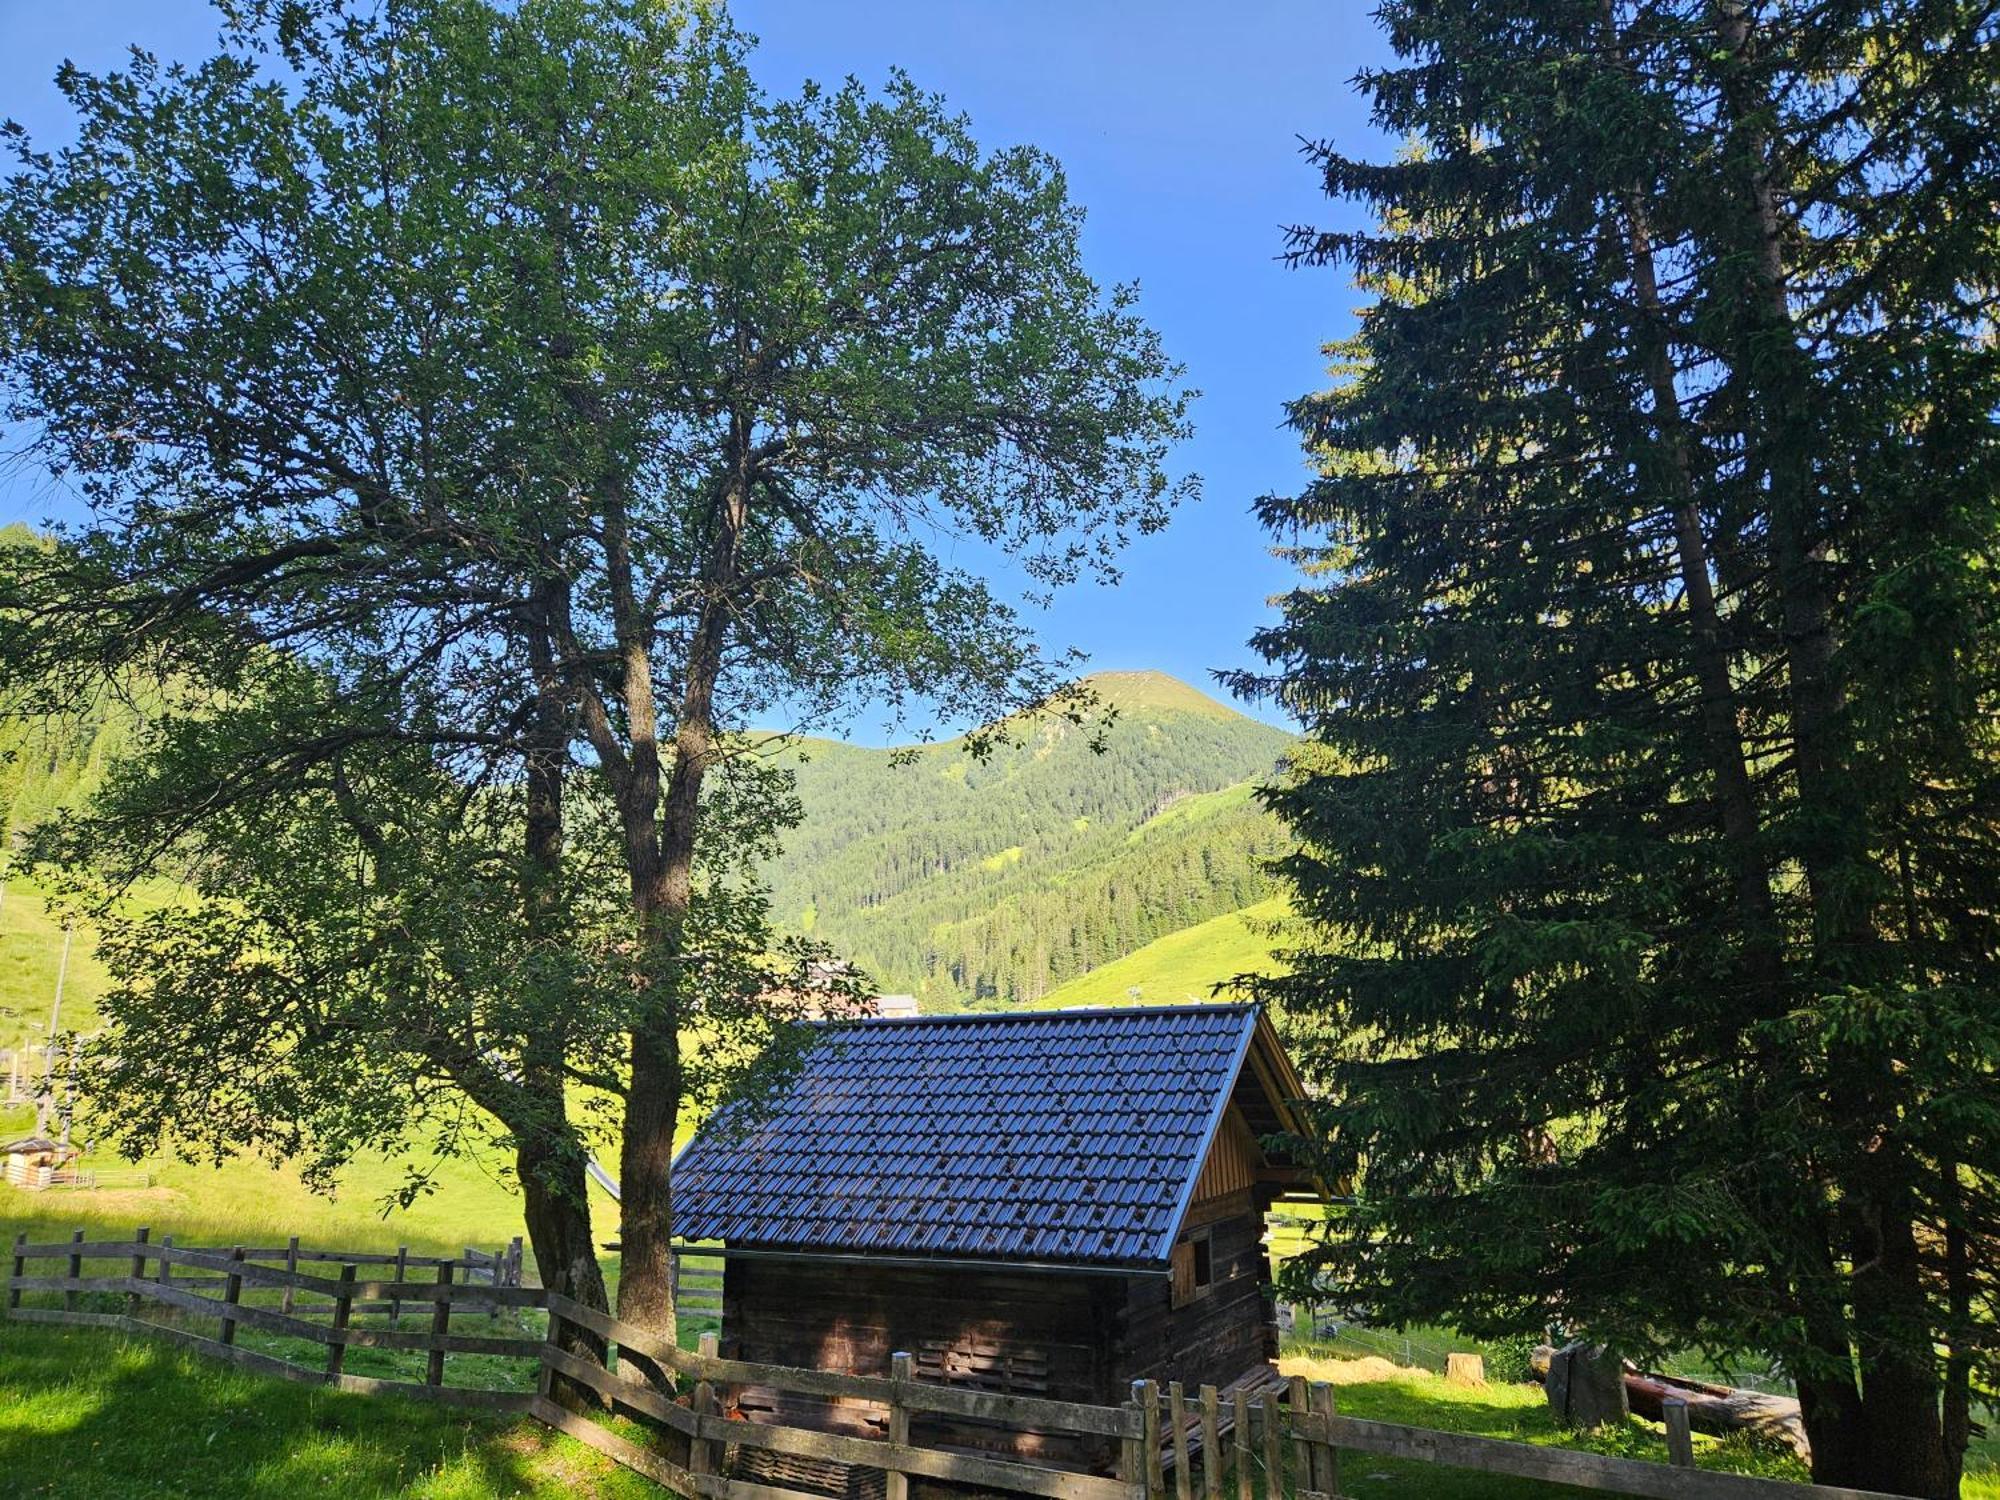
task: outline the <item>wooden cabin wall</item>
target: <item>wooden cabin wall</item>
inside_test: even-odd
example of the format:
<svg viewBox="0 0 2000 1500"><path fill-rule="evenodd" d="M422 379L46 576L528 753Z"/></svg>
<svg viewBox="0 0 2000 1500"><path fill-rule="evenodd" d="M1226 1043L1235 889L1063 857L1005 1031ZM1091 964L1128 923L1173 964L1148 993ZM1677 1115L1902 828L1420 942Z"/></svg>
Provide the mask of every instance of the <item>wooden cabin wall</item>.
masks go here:
<svg viewBox="0 0 2000 1500"><path fill-rule="evenodd" d="M920 1379L1096 1404L1127 1399L1129 1382L1118 1349L1126 1282L1117 1276L888 1266L862 1260L730 1258L725 1262L721 1351L726 1358L887 1376L894 1351L914 1355ZM1099 1463L1110 1455L1079 1439L1022 1434L921 1415L913 1420L916 1438L1032 1458ZM733 1393L740 1412L749 1419L798 1421L830 1430L881 1435L887 1413L874 1403L843 1400L831 1408L819 1400L752 1387Z"/></svg>
<svg viewBox="0 0 2000 1500"><path fill-rule="evenodd" d="M1227 1385L1260 1361L1275 1360L1279 1349L1269 1290L1270 1271L1263 1239L1263 1211L1255 1189L1246 1188L1197 1202L1190 1209L1180 1239L1182 1243L1205 1231L1210 1237L1213 1277L1207 1291L1180 1307L1174 1307L1169 1279L1136 1277L1129 1280L1124 1337L1133 1377L1178 1380L1190 1388L1203 1384Z"/></svg>

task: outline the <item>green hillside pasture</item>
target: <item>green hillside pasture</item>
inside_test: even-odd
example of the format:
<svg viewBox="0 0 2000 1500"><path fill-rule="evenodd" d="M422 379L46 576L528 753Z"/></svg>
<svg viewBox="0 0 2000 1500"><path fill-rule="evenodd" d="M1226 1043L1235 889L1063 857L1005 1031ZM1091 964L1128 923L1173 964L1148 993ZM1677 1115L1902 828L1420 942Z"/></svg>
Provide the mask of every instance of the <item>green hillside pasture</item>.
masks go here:
<svg viewBox="0 0 2000 1500"><path fill-rule="evenodd" d="M1203 1002L1216 999L1215 986L1242 974L1280 972L1271 950L1277 941L1269 930L1287 916L1284 901L1274 898L1169 934L1069 981L1046 995L1036 1008L1051 1009L1110 1005Z"/></svg>
<svg viewBox="0 0 2000 1500"><path fill-rule="evenodd" d="M1198 824L1252 806L1258 782L1248 780L1211 792L1195 794L1178 799L1126 835L1128 844L1136 844L1161 831Z"/></svg>
<svg viewBox="0 0 2000 1500"><path fill-rule="evenodd" d="M48 911L43 891L31 881L15 877L4 882L5 897L0 897L0 1048L45 1042L63 946L62 923ZM98 1003L109 987L109 975L97 958L89 928L79 928L74 940L65 982L61 1026L66 1031L89 1033L99 1025Z"/></svg>
<svg viewBox="0 0 2000 1500"><path fill-rule="evenodd" d="M406 1245L420 1254L455 1253L468 1245L488 1250L523 1232L519 1197L499 1148L438 1162L415 1148L407 1158L372 1152L353 1163L332 1197L312 1192L293 1169L244 1155L215 1168L157 1156L138 1164L152 1178L152 1186L29 1192L0 1183L0 1236L9 1241L23 1229L36 1241L64 1238L80 1227L93 1239L123 1239L140 1224L190 1245L281 1244L295 1233L310 1247L378 1251ZM404 1181L412 1163L430 1172L430 1189L407 1208L384 1213L383 1199ZM601 1194L593 1194L594 1227L602 1240L617 1234L616 1205ZM133 1168L107 1152L87 1153L84 1164L124 1178ZM0 1111L0 1134L15 1135L32 1126L32 1113Z"/></svg>

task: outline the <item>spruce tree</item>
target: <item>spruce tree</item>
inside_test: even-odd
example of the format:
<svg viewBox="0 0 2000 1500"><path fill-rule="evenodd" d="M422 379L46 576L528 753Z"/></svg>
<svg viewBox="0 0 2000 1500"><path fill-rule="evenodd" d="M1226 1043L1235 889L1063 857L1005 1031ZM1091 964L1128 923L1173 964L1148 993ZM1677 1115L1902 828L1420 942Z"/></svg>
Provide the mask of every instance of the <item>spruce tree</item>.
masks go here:
<svg viewBox="0 0 2000 1500"><path fill-rule="evenodd" d="M2000 534L1996 25L1988 6L1819 0L1433 0L1381 8L1400 64L1364 78L1379 126L1410 144L1389 164L1314 148L1329 191L1375 214L1371 233L1294 233L1297 261L1348 265L1372 297L1330 389L1293 408L1322 477L1262 510L1307 573L1259 644L1271 670L1238 680L1298 711L1316 744L1269 798L1303 844L1283 866L1314 937L1265 993L1286 1008L1320 1092L1326 1172L1358 1181L1361 1200L1309 1269L1388 1320L1448 1320L1477 1335L1569 1326L1641 1354L1691 1346L1773 1354L1797 1381L1817 1480L1927 1496L1956 1495L1973 1403L2000 1379L1995 1236L2000 1159L1996 603Z"/></svg>

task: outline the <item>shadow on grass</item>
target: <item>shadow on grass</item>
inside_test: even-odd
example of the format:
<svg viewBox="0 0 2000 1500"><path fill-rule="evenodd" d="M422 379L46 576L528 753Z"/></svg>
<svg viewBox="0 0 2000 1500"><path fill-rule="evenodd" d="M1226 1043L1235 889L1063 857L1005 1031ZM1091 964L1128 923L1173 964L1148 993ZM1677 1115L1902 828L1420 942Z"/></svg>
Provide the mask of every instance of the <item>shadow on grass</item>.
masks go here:
<svg viewBox="0 0 2000 1500"><path fill-rule="evenodd" d="M483 1500L499 1496L595 1497L658 1496L651 1486L530 1420L471 1414L394 1398L353 1395L257 1377L148 1340L98 1332L0 1324L0 1472L9 1475L8 1494L99 1500L163 1496L240 1496L250 1500L407 1496L438 1500Z"/></svg>

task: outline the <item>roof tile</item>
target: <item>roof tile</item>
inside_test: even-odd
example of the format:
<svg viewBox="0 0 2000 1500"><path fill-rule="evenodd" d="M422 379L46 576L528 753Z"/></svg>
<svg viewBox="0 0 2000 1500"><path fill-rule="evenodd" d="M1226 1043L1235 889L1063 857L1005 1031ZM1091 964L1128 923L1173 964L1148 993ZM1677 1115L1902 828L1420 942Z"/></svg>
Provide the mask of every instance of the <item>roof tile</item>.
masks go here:
<svg viewBox="0 0 2000 1500"><path fill-rule="evenodd" d="M737 1248L904 1253L1153 1265L1200 1156L1207 1124L1230 1087L1255 1014L1245 1005L866 1021L828 1026L789 1087L737 1129L719 1120L688 1144L675 1166L676 1231L687 1240L721 1240Z"/></svg>

